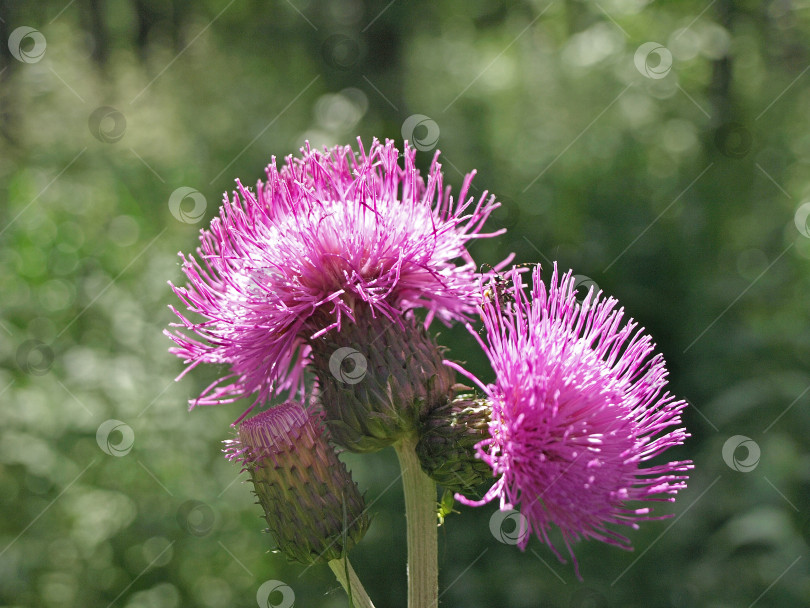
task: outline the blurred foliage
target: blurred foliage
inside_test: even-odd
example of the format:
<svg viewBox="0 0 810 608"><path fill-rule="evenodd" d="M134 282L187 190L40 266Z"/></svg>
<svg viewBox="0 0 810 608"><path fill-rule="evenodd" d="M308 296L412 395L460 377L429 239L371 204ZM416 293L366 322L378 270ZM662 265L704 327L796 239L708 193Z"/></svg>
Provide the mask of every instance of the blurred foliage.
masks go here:
<svg viewBox="0 0 810 608"><path fill-rule="evenodd" d="M256 181L271 156L293 154L306 138L317 145L402 136L402 125L410 115L423 114L436 122L446 177L457 188L464 172L477 167L476 188L491 190L504 202L491 225L508 229L507 236L474 244L477 262L493 264L512 251L518 262L560 263L614 295L655 336L670 365L673 390L695 404L685 415L693 437L677 455L697 462L689 490L660 510L676 517L631 531L635 554L590 542L577 547L585 584L536 540L525 553L495 541L488 528L493 507L452 514L440 532L442 606L577 607L807 606L810 602L810 417L809 240L793 217L810 195L810 13L807 2L602 0L557 2L296 0L275 2L45 0L35 3L0 1L0 391L3 419L0 435L0 605L11 606L231 607L255 605L256 590L267 580L282 580L295 591L297 606L346 606L346 600L326 567L303 570L272 554L251 492L219 450L243 404L186 411L185 402L216 376L216 370L199 368L175 385L182 364L168 354L162 330L172 318L167 280L181 281L176 251L189 251L235 177ZM369 534L353 553L354 564L379 606L404 606L404 518L395 457L390 450L369 457L345 456L377 513ZM722 445L736 434L752 438L762 451L757 468L736 472L722 460ZM486 364L465 329L455 326L439 338L485 378ZM38 51L32 37L10 51L6 42L21 25L39 30L48 44L43 57L26 64L12 55ZM172 214L168 201L178 187L196 188L206 199L203 222L195 223L191 198ZM670 71L652 55L639 71L633 58L641 45L654 40L673 55ZM122 421L102 445L132 450L118 458L100 449L96 430L107 419ZM423 121L410 136L429 148L430 124ZM424 167L434 152L419 152Z"/></svg>

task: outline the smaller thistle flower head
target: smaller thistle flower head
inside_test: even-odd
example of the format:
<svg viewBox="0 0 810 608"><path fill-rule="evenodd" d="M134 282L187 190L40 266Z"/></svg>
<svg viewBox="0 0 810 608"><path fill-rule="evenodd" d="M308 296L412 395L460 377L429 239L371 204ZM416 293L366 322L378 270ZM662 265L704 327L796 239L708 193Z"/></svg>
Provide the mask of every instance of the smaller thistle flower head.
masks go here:
<svg viewBox="0 0 810 608"><path fill-rule="evenodd" d="M427 310L425 326L435 317L448 324L475 312L477 297L476 266L467 250L469 240L501 233L481 234L484 221L498 205L485 191L477 202L468 195L474 172L467 175L456 199L444 185L437 151L425 182L415 165L416 150L406 144L401 156L391 140L383 144L374 140L368 153L359 142L359 153L344 145L323 152L304 147L301 158L288 157L280 170L274 159L266 171L267 179L253 190L237 182L238 191L224 201L220 213L201 234L198 256L182 257L188 286L173 288L190 312L203 318L195 321L173 307L185 331L165 332L177 345L171 351L184 359L190 369L200 363L226 364L231 372L207 388L191 405L224 403L256 393L258 403L283 390L303 391L303 373L310 351L309 342L355 321L357 313L398 321L417 307Z"/></svg>
<svg viewBox="0 0 810 608"><path fill-rule="evenodd" d="M681 425L680 413L686 404L664 391L668 375L661 354L653 355L655 344L632 319L623 324L624 312L615 299L591 292L582 302L578 302L571 272L559 278L555 265L548 289L541 281L539 268L535 269L531 297L526 295L518 269L509 272L508 297L486 298L481 306L487 341L478 338L495 372L495 382L486 386L459 366L453 366L479 384L492 402L491 437L477 444L479 456L489 464L497 481L479 502L457 495L459 502L478 507L498 498L501 510L519 509L534 533L563 561L548 534L556 526L580 576L571 544L586 537L631 550L631 541L611 526L638 527L637 521L667 517L650 515L652 509L627 505L635 501L674 501L673 495L686 487L684 472L692 468L691 461L676 461L644 467L644 463L689 437ZM530 535L525 533L518 544L524 549Z"/></svg>
<svg viewBox="0 0 810 608"><path fill-rule="evenodd" d="M296 402L287 402L246 420L240 425L236 440L226 441L226 455L231 460L239 460L250 475L256 496L264 510L268 528L279 550L287 559L307 564L338 559L362 539L369 525L363 498L355 482L328 442L319 420Z"/></svg>

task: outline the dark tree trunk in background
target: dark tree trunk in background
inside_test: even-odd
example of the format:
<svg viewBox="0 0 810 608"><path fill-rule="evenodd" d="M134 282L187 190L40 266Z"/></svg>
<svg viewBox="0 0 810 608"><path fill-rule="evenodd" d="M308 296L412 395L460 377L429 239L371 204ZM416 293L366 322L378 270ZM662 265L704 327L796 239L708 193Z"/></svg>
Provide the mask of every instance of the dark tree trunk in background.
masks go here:
<svg viewBox="0 0 810 608"><path fill-rule="evenodd" d="M731 86L733 74L732 58L729 51L727 55L713 62L713 73L709 91L714 110L712 119L715 127L721 125L734 119L735 111L733 105ZM733 30L734 11L733 0L719 0L716 5L717 22L731 34Z"/></svg>
<svg viewBox="0 0 810 608"><path fill-rule="evenodd" d="M93 41L93 46L91 55L93 59L101 68L105 67L109 58L109 36L106 24L105 15L105 4L104 0L86 0L87 11L81 11L81 18L85 30L89 32Z"/></svg>
<svg viewBox="0 0 810 608"><path fill-rule="evenodd" d="M135 45L140 61L145 62L147 55L147 47L150 33L153 27L158 22L158 17L152 10L149 3L143 0L134 0L133 5L136 14L137 22L137 29L135 35Z"/></svg>
<svg viewBox="0 0 810 608"><path fill-rule="evenodd" d="M3 44L3 48L0 52L0 133L4 139L13 145L16 141L13 131L14 115L14 110L10 96L11 90L9 83L16 66L16 61L10 54L6 43L11 32L11 25L14 21L11 4L8 0L0 0L0 15L3 19L0 23L0 40Z"/></svg>
<svg viewBox="0 0 810 608"><path fill-rule="evenodd" d="M170 16L171 22L171 31L172 39L175 51L179 53L183 47L182 26L185 16L189 9L189 4L188 0L173 0L171 4L171 12Z"/></svg>

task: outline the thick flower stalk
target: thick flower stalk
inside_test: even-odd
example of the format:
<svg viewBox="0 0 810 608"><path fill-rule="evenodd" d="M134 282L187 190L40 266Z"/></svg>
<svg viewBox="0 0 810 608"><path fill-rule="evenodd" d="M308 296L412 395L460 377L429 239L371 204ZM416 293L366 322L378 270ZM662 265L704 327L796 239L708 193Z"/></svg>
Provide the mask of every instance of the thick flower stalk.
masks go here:
<svg viewBox="0 0 810 608"><path fill-rule="evenodd" d="M363 499L357 486L325 436L319 420L296 402L288 402L245 420L238 428L237 440L226 442L228 459L240 461L249 473L258 500L264 511L269 531L278 549L287 559L307 564L338 560L364 536L369 524Z"/></svg>
<svg viewBox="0 0 810 608"><path fill-rule="evenodd" d="M266 171L267 181L251 189L238 182L232 199L225 198L220 213L202 233L197 256L183 256L183 269L189 285L173 288L191 314L174 309L185 331L167 332L177 345L171 351L184 359L190 369L201 363L226 364L229 371L191 402L191 406L224 403L253 394L259 404L280 391L304 392L304 371L312 362L312 342L344 334L344 329L364 319L396 326L401 334L415 331L414 309L425 309L425 328L435 317L447 323L473 314L478 299L476 265L467 250L469 240L500 233L482 234L483 222L498 205L485 191L476 201L469 193L474 172L467 175L456 200L444 185L437 151L425 182L414 165L416 150L406 144L401 156L391 140L383 144L375 140L367 152L358 140L358 153L344 145L323 152L304 147L301 158L288 157L279 170L274 159ZM441 367L441 357L435 353L425 368L434 375L435 359ZM357 330L371 343L376 337L367 326ZM329 360L324 358L319 369L329 370ZM328 417L338 415L325 403ZM422 374L421 367L407 373ZM321 384L329 378L319 374ZM430 393L428 387L415 392Z"/></svg>
<svg viewBox="0 0 810 608"><path fill-rule="evenodd" d="M638 527L638 521L668 517L664 515L652 516L650 506L633 506L632 502L670 501L684 487L691 461L676 461L644 467L645 463L688 438L679 418L686 403L665 392L667 373L662 355L653 355L654 342L632 319L623 324L624 312L613 298L593 293L579 303L570 271L560 278L555 266L548 289L541 281L539 268L535 269L530 297L525 293L520 274L514 269L508 277L515 283L484 301L482 313L487 339L478 338L495 371L495 382L487 385L455 366L482 387L492 403L491 437L478 443L479 455L490 467L498 480L479 502L457 495L462 503L477 507L498 498L501 510L519 509L533 532L563 561L549 536L552 525L559 528L565 545L578 571L571 544L586 537L630 550L632 542L612 526ZM524 549L530 533L519 539Z"/></svg>

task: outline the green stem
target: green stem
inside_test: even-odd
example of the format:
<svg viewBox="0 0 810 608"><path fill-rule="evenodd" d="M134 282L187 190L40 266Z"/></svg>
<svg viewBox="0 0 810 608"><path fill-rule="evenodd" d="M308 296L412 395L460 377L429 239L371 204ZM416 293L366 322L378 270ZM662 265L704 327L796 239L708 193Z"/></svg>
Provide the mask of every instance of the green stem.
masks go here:
<svg viewBox="0 0 810 608"><path fill-rule="evenodd" d="M423 472L415 451L417 437L407 437L394 444L401 468L406 510L408 557L408 608L437 608L438 602L437 507L436 483Z"/></svg>
<svg viewBox="0 0 810 608"><path fill-rule="evenodd" d="M354 608L374 608L374 605L365 590L353 568L347 558L330 560L328 564L335 575L338 581L351 599L351 603Z"/></svg>

